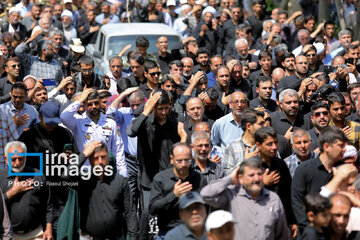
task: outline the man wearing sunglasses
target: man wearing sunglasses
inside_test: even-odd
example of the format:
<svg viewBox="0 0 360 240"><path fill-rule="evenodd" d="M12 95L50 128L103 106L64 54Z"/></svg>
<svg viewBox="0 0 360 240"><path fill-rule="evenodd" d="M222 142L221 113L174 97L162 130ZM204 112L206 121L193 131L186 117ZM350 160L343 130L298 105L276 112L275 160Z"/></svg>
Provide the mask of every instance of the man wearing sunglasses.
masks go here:
<svg viewBox="0 0 360 240"><path fill-rule="evenodd" d="M325 103L321 102L317 102L312 106L311 111L311 120L314 126L314 127L307 132L310 134L311 139L311 143L310 150L313 151L319 147L318 139L319 135L323 129L324 129L329 125L330 119L329 110L329 106Z"/></svg>
<svg viewBox="0 0 360 240"><path fill-rule="evenodd" d="M4 69L7 74L6 76L0 79L0 103L6 103L4 102L10 101L11 98L10 93L12 86L14 83L20 80L19 77L21 66L19 62L18 58L14 57L14 58L7 58L4 64Z"/></svg>
<svg viewBox="0 0 360 240"><path fill-rule="evenodd" d="M157 89L158 89L159 85L159 80L161 73L160 69L155 62L150 61L145 63L144 74L146 79L147 79L146 83L142 84L139 88L144 94L147 99L151 98L150 97L151 92L152 92Z"/></svg>

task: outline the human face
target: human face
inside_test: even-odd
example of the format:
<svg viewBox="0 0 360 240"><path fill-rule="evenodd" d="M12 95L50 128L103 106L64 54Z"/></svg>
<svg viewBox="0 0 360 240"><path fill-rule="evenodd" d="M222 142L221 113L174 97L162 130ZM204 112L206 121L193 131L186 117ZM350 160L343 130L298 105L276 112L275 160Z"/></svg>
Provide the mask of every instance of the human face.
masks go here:
<svg viewBox="0 0 360 240"><path fill-rule="evenodd" d="M221 3L221 5L224 7L222 8L228 9L229 8L230 0L222 0Z"/></svg>
<svg viewBox="0 0 360 240"><path fill-rule="evenodd" d="M93 76L94 67L93 64L85 64L81 63L80 66L81 75L84 79L88 80L92 78Z"/></svg>
<svg viewBox="0 0 360 240"><path fill-rule="evenodd" d="M346 150L346 142L343 142L339 140L336 140L333 144L329 144L325 143L324 145L324 150L327 154L329 159L336 162L342 160L343 158L343 156ZM326 148L325 146L326 144L327 146Z"/></svg>
<svg viewBox="0 0 360 240"><path fill-rule="evenodd" d="M331 215L331 220L329 224L329 228L336 233L341 234L342 234L346 231L346 227L348 223L350 214L351 207L349 204L345 203L344 202L337 199L336 199L332 201L332 207L330 211Z"/></svg>
<svg viewBox="0 0 360 240"><path fill-rule="evenodd" d="M110 7L109 9L109 5L106 4L101 7L101 12L105 14L109 13Z"/></svg>
<svg viewBox="0 0 360 240"><path fill-rule="evenodd" d="M315 27L315 20L311 19L306 23L305 22L304 27L311 33L314 31Z"/></svg>
<svg viewBox="0 0 360 240"><path fill-rule="evenodd" d="M191 76L193 69L193 64L191 60L187 58L182 60L184 66L183 71L183 75L187 77Z"/></svg>
<svg viewBox="0 0 360 240"><path fill-rule="evenodd" d="M101 166L104 171L106 169L104 168L108 165L109 161L109 157L107 152L105 148L102 149L96 152L90 158L89 157L90 161L92 167L99 166Z"/></svg>
<svg viewBox="0 0 360 240"><path fill-rule="evenodd" d="M52 39L51 39L55 48L57 48L57 49L61 47L62 43L62 39L63 40L61 35L53 35Z"/></svg>
<svg viewBox="0 0 360 240"><path fill-rule="evenodd" d="M31 10L31 13L34 19L39 19L41 11L41 8L37 6L33 6Z"/></svg>
<svg viewBox="0 0 360 240"><path fill-rule="evenodd" d="M315 110L314 113L311 117L311 119L315 127L316 128L320 130L323 129L328 126L330 120L329 115L329 113L327 109L325 108L319 108Z"/></svg>
<svg viewBox="0 0 360 240"><path fill-rule="evenodd" d="M235 81L235 82L239 82L241 81L242 73L242 68L240 64L238 64L234 66L231 73L231 79Z"/></svg>
<svg viewBox="0 0 360 240"><path fill-rule="evenodd" d="M241 58L245 59L246 57L247 59L248 53L248 46L244 43L242 42L236 46L237 51Z"/></svg>
<svg viewBox="0 0 360 240"><path fill-rule="evenodd" d="M33 102L38 105L42 105L44 103L48 100L48 97L47 90L44 88L40 90L35 93L33 97Z"/></svg>
<svg viewBox="0 0 360 240"><path fill-rule="evenodd" d="M330 209L327 209L323 212L321 212L317 214L314 214L313 218L313 222L315 226L315 227L320 228L326 228L329 224L331 220L331 218Z"/></svg>
<svg viewBox="0 0 360 240"><path fill-rule="evenodd" d="M309 62L306 56L298 56L296 59L296 63L295 68L297 73L301 75L306 75L308 71Z"/></svg>
<svg viewBox="0 0 360 240"><path fill-rule="evenodd" d="M250 70L248 66L243 66L242 69L242 78L245 79L249 79L250 74Z"/></svg>
<svg viewBox="0 0 360 240"><path fill-rule="evenodd" d="M201 138L203 139L196 139L194 143L193 145L192 143L192 148L195 155L195 159L202 161L206 161L208 158L211 150L211 146L210 139L206 138Z"/></svg>
<svg viewBox="0 0 360 240"><path fill-rule="evenodd" d="M133 112L137 109L137 107L141 105L142 103L141 99L138 97L135 98L130 100L129 102L130 108L131 108Z"/></svg>
<svg viewBox="0 0 360 240"><path fill-rule="evenodd" d="M335 102L330 108L330 115L332 120L337 122L342 121L344 120L345 116L345 105L340 103L341 102Z"/></svg>
<svg viewBox="0 0 360 240"><path fill-rule="evenodd" d="M24 153L24 150L20 147L16 146L14 147L10 147L8 151L9 155L10 153L14 154L11 158L11 168L13 172L21 172L24 168L26 164L26 158L25 156L21 156L17 155L20 153ZM8 157L10 156L5 156L5 161L8 166Z"/></svg>
<svg viewBox="0 0 360 240"><path fill-rule="evenodd" d="M100 109L104 111L106 111L106 105L108 98L109 97L104 97L100 99Z"/></svg>
<svg viewBox="0 0 360 240"><path fill-rule="evenodd" d="M26 98L26 92L24 90L15 88L10 94L11 96L12 102L14 106L16 109L21 108L22 108L25 102Z"/></svg>
<svg viewBox="0 0 360 240"><path fill-rule="evenodd" d="M96 99L88 100L86 101L85 105L85 109L87 113L90 117L97 117L100 113L100 99L98 98L94 98Z"/></svg>
<svg viewBox="0 0 360 240"><path fill-rule="evenodd" d="M310 149L311 141L308 135L306 134L302 135L304 136L297 136L293 137L293 141L292 146L296 154L301 157L306 157L310 155Z"/></svg>
<svg viewBox="0 0 360 240"><path fill-rule="evenodd" d="M252 8L254 12L254 13L258 15L261 15L262 11L262 5L260 4L255 4L255 6L254 4Z"/></svg>
<svg viewBox="0 0 360 240"><path fill-rule="evenodd" d="M257 93L259 94L259 98L263 100L269 100L272 94L272 82L270 81L264 81L266 82L261 82L259 83L259 87L256 88Z"/></svg>
<svg viewBox="0 0 360 240"><path fill-rule="evenodd" d="M285 94L283 100L283 101L281 104L283 110L285 114L286 115L290 117L296 116L298 114L299 110L299 101L297 96L296 95L292 96L290 96L287 94Z"/></svg>
<svg viewBox="0 0 360 240"><path fill-rule="evenodd" d="M160 52L165 53L167 52L168 45L168 41L167 37L160 37L157 42L156 45L158 48Z"/></svg>
<svg viewBox="0 0 360 240"><path fill-rule="evenodd" d="M287 18L286 14L280 14L278 17L278 23L283 24L287 19Z"/></svg>
<svg viewBox="0 0 360 240"><path fill-rule="evenodd" d="M345 102L345 116L349 116L351 113L352 109L352 105L349 97L348 96L344 96Z"/></svg>
<svg viewBox="0 0 360 240"><path fill-rule="evenodd" d="M111 61L110 66L110 70L114 77L115 78L117 79L121 77L122 75L122 71L123 67L120 59L113 59L115 60Z"/></svg>
<svg viewBox="0 0 360 240"><path fill-rule="evenodd" d="M213 15L212 13L208 12L204 14L203 19L206 25L207 23L207 25L211 23L212 23Z"/></svg>
<svg viewBox="0 0 360 240"><path fill-rule="evenodd" d="M181 67L176 66L176 64L173 64L171 67L170 72L169 70L170 74L177 74L182 75L183 73L183 68Z"/></svg>
<svg viewBox="0 0 360 240"><path fill-rule="evenodd" d="M286 70L290 72L294 71L295 67L295 58L293 57L289 57L291 58L285 58L284 62L282 64L285 69Z"/></svg>
<svg viewBox="0 0 360 240"><path fill-rule="evenodd" d="M204 107L200 99L197 98L193 98L188 101L186 105L186 111L190 118L194 121L201 121L203 117L204 111Z"/></svg>
<svg viewBox="0 0 360 240"><path fill-rule="evenodd" d="M15 12L17 11L13 12L9 15L9 19L11 24L16 25L18 22L19 24L20 19L20 15L19 12Z"/></svg>
<svg viewBox="0 0 360 240"><path fill-rule="evenodd" d="M62 9L61 5L55 5L54 8L54 15L57 16L55 15L60 16L62 13Z"/></svg>
<svg viewBox="0 0 360 240"><path fill-rule="evenodd" d="M229 104L230 108L232 109L233 113L236 117L241 117L242 114L244 110L246 110L248 107L245 94L238 92L236 92L231 95L232 100Z"/></svg>
<svg viewBox="0 0 360 240"><path fill-rule="evenodd" d="M273 136L268 136L262 144L261 142L261 144L257 142L256 144L258 148L260 153L266 158L272 158L276 157L278 146L277 138L271 137Z"/></svg>
<svg viewBox="0 0 360 240"><path fill-rule="evenodd" d="M360 54L359 48L354 49L350 49L349 47L349 51L348 56L350 58L354 58L355 60L355 64L359 58Z"/></svg>
<svg viewBox="0 0 360 240"><path fill-rule="evenodd" d="M317 85L315 84L311 84L307 86L305 94L305 102L309 102L311 101L311 97L314 92L316 92L317 88Z"/></svg>
<svg viewBox="0 0 360 240"><path fill-rule="evenodd" d="M271 30L272 23L273 22L269 21L265 23L265 26L264 31L266 32L270 32Z"/></svg>
<svg viewBox="0 0 360 240"><path fill-rule="evenodd" d="M210 67L213 72L219 67L222 65L222 58L218 57L215 57L211 59L211 63Z"/></svg>
<svg viewBox="0 0 360 240"><path fill-rule="evenodd" d="M234 223L230 222L228 222L219 228L213 229L209 232L207 234L209 240L233 240L234 238L235 231L234 228Z"/></svg>
<svg viewBox="0 0 360 240"><path fill-rule="evenodd" d="M136 47L138 52L144 57L148 56L147 55L147 47Z"/></svg>
<svg viewBox="0 0 360 240"><path fill-rule="evenodd" d="M189 174L189 170L192 159L192 157L191 152L189 148L183 146L179 146L174 149L174 151L173 155L170 156L171 160L171 164L174 166L174 170L177 175L178 173L178 176L186 176Z"/></svg>
<svg viewBox="0 0 360 240"><path fill-rule="evenodd" d="M89 22L93 22L93 20L94 20L96 16L95 16L94 12L90 11L91 12L87 12L87 18Z"/></svg>
<svg viewBox="0 0 360 240"><path fill-rule="evenodd" d="M331 24L328 24L325 28L325 34L328 38L332 39L334 36L335 30L335 26Z"/></svg>
<svg viewBox="0 0 360 240"><path fill-rule="evenodd" d="M210 129L208 125L209 124L200 123L202 124L197 124L194 130L195 131L203 131L209 134L210 136L211 134Z"/></svg>
<svg viewBox="0 0 360 240"><path fill-rule="evenodd" d="M265 121L263 117L259 116L257 116L257 120L255 124L249 125L248 130L249 131L251 136L255 136L255 132L259 129L263 127L264 127L265 123Z"/></svg>
<svg viewBox="0 0 360 240"><path fill-rule="evenodd" d="M145 76L150 83L154 84L158 84L159 82L160 75L161 73L159 68L158 67L154 67L156 68L148 69L148 72L145 72Z"/></svg>
<svg viewBox="0 0 360 240"><path fill-rule="evenodd" d="M304 46L309 43L309 35L306 33L302 33L298 38L298 41L302 44L300 45Z"/></svg>
<svg viewBox="0 0 360 240"><path fill-rule="evenodd" d="M62 16L62 22L65 28L67 28L71 26L72 22L71 18L67 16Z"/></svg>
<svg viewBox="0 0 360 240"><path fill-rule="evenodd" d="M47 33L48 32L49 32L51 25L50 19L46 18L42 19L39 22L39 26L41 27L42 31Z"/></svg>
<svg viewBox="0 0 360 240"><path fill-rule="evenodd" d="M216 79L219 85L223 88L227 88L229 86L230 82L230 74L228 69L224 67L222 68L220 68L217 73Z"/></svg>
<svg viewBox="0 0 360 240"><path fill-rule="evenodd" d="M134 76L137 77L139 77L143 75L144 73L144 65L140 65L136 60L130 59L130 67L132 71Z"/></svg>
<svg viewBox="0 0 360 240"><path fill-rule="evenodd" d="M255 197L256 197L260 194L263 187L263 174L262 169L246 167L244 169L244 173L241 175L239 175L239 181L244 188L250 196Z"/></svg>
<svg viewBox="0 0 360 240"><path fill-rule="evenodd" d="M208 97L203 101L205 106L205 110L209 112L213 111L215 109L217 105L217 100L212 100L212 99Z"/></svg>
<svg viewBox="0 0 360 240"><path fill-rule="evenodd" d="M349 34L345 34L341 36L339 40L344 47L345 45L345 47L350 45L351 41L351 35Z"/></svg>
<svg viewBox="0 0 360 240"><path fill-rule="evenodd" d="M72 81L71 83L69 83L66 85L65 86L63 90L65 94L65 96L68 97L66 98L70 100L72 98L76 91L75 85Z"/></svg>
<svg viewBox="0 0 360 240"><path fill-rule="evenodd" d="M203 228L206 217L206 208L203 204L199 203L196 203L192 204L188 207L184 209L180 210L179 215L181 219L188 228L193 231L195 230L199 230Z"/></svg>
<svg viewBox="0 0 360 240"><path fill-rule="evenodd" d="M8 56L8 50L7 46L3 45L0 45L0 51L1 51L3 56Z"/></svg>
<svg viewBox="0 0 360 240"><path fill-rule="evenodd" d="M9 75L16 78L20 75L19 74L21 67L20 63L16 61L8 61L5 67L5 70L7 73Z"/></svg>
<svg viewBox="0 0 360 240"><path fill-rule="evenodd" d="M174 83L170 81L167 80L162 86L162 90L163 89L167 91L175 92L176 91L176 87Z"/></svg>
<svg viewBox="0 0 360 240"><path fill-rule="evenodd" d="M197 58L197 63L198 61L199 65L206 67L204 66L208 66L209 62L209 58L208 54L204 53L203 54L199 54Z"/></svg>
<svg viewBox="0 0 360 240"><path fill-rule="evenodd" d="M311 65L316 64L317 58L316 51L314 50L310 51L309 50L306 54L306 56L308 59L309 64Z"/></svg>
<svg viewBox="0 0 360 240"><path fill-rule="evenodd" d="M160 122L165 121L167 117L168 111L169 113L170 105L168 104L157 104L155 107L154 111L154 115L156 119Z"/></svg>
<svg viewBox="0 0 360 240"><path fill-rule="evenodd" d="M108 77L104 77L105 87L106 90L109 90L111 85L110 79Z"/></svg>

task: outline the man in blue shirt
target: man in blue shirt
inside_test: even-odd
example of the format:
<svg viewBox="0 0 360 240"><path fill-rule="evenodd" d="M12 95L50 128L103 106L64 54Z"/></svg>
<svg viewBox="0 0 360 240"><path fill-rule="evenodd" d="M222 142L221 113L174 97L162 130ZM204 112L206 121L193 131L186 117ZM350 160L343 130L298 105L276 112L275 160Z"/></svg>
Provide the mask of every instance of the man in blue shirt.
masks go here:
<svg viewBox="0 0 360 240"><path fill-rule="evenodd" d="M120 22L119 17L110 13L110 4L106 2L103 2L101 6L101 10L102 14L98 15L95 19L95 21L101 25L104 25L109 23L111 24L115 23L119 23Z"/></svg>

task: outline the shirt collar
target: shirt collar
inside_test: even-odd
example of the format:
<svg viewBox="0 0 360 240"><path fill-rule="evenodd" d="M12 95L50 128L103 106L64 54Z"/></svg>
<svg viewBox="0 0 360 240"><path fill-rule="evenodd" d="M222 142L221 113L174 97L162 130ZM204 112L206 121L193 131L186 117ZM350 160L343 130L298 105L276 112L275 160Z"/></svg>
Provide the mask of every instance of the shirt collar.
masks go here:
<svg viewBox="0 0 360 240"><path fill-rule="evenodd" d="M269 191L263 187L261 191L261 194L254 200L256 201L260 200L266 196L270 195L269 194ZM253 199L248 193L243 186L241 186L239 191L239 195L242 196L244 196L248 198L249 199Z"/></svg>
<svg viewBox="0 0 360 240"><path fill-rule="evenodd" d="M212 163L208 158L207 160L207 164L204 172L203 172L204 174L213 173L215 174L215 172L212 167L212 166L211 162ZM196 161L194 159L192 162L192 168L197 169L199 169L200 171L200 169Z"/></svg>

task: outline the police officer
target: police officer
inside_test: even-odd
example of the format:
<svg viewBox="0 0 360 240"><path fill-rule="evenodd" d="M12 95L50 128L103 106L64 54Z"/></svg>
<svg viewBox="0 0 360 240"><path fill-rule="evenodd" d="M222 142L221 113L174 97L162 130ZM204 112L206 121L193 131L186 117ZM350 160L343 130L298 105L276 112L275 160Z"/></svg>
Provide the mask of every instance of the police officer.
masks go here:
<svg viewBox="0 0 360 240"><path fill-rule="evenodd" d="M120 136L120 132L117 130L117 126L114 120L106 117L100 110L100 100L98 92L95 90L90 88L83 91L79 99L67 107L62 113L60 117L64 125L70 129L73 132L75 140L80 152L84 149L84 146L93 141L98 140L106 143L108 148L116 157L116 162L117 172L127 178L127 172L124 154L124 147L123 142ZM77 110L82 104L84 102L85 112L83 115L76 114Z"/></svg>

